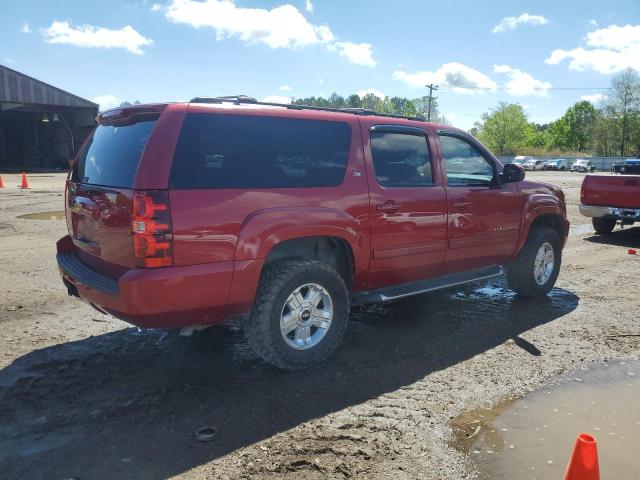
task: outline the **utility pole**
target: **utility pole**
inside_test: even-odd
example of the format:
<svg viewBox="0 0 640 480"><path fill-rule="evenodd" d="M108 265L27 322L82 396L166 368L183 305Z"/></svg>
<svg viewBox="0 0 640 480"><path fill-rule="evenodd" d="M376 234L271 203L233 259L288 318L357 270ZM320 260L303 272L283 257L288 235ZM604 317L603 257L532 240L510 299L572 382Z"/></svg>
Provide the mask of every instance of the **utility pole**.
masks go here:
<svg viewBox="0 0 640 480"><path fill-rule="evenodd" d="M427 121L429 122L431 121L432 103L437 97L433 97L433 90L438 90L438 86L436 85L430 84L425 87L429 88L428 105L428 112Z"/></svg>

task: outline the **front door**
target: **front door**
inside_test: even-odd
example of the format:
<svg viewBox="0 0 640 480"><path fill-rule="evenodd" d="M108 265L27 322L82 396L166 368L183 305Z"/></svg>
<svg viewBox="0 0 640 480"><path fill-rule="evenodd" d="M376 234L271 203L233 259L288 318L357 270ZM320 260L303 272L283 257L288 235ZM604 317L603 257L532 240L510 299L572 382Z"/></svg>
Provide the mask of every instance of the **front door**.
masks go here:
<svg viewBox="0 0 640 480"><path fill-rule="evenodd" d="M431 152L435 145L430 146L426 132L419 128L399 126L368 125L363 121L363 127L372 220L371 237L372 250L369 280L369 288L377 288L393 284L410 282L436 276L441 272L446 248L446 192L440 180L439 170L432 160Z"/></svg>
<svg viewBox="0 0 640 480"><path fill-rule="evenodd" d="M445 269L449 272L462 271L504 262L512 255L517 243L523 208L523 198L515 183L501 184L498 180L498 163L475 140L457 132L441 132L439 136L440 149L446 183L448 210L448 245L445 262Z"/></svg>

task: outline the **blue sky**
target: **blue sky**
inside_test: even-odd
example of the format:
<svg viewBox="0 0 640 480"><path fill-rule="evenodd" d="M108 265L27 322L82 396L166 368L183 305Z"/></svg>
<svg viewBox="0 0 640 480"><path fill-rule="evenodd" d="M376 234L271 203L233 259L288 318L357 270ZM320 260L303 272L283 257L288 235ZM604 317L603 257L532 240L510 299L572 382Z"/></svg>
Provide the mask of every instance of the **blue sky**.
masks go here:
<svg viewBox="0 0 640 480"><path fill-rule="evenodd" d="M442 111L456 127L470 128L480 115L501 101L520 102L533 122L546 123L562 115L568 106L586 96L602 92L585 88L609 87L612 75L629 66L640 70L640 0L583 1L424 1L234 0L112 0L108 2L72 1L0 0L0 63L88 99L98 99L103 108L122 100L149 102L183 100L198 96L244 93L258 98L347 94L371 89L389 96L416 97L425 94L424 83L440 84L438 95ZM554 90L559 87L584 90Z"/></svg>

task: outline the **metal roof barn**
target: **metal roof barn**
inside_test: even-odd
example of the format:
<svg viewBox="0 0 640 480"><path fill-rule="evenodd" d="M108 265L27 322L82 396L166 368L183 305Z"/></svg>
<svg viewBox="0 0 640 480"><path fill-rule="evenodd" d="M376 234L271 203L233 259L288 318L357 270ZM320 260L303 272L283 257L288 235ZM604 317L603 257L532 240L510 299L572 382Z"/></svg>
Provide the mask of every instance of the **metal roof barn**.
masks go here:
<svg viewBox="0 0 640 480"><path fill-rule="evenodd" d="M68 168L69 162L79 147L95 126L95 117L98 111L98 105L90 101L4 66L0 64L0 169L9 170L43 170Z"/></svg>

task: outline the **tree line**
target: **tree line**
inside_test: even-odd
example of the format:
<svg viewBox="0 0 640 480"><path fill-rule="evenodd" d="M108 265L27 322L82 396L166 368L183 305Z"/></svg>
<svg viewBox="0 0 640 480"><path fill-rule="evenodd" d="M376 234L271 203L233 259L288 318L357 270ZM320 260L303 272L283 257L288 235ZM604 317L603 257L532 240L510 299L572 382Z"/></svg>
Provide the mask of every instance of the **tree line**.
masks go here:
<svg viewBox="0 0 640 480"><path fill-rule="evenodd" d="M333 93L330 97L326 98L313 96L305 98L293 99L292 104L333 108L358 108L370 110L380 113L422 118L425 119L429 116L429 96L424 96L412 99L400 97L386 97L382 98L371 93L361 96L357 94L353 94L346 97ZM431 121L441 123L448 123L448 120L440 113L437 99L433 98L431 102Z"/></svg>
<svg viewBox="0 0 640 480"><path fill-rule="evenodd" d="M470 131L498 155L528 154L535 155L570 153L600 156L634 156L640 153L640 77L635 70L630 69L614 76L610 89L603 95L596 106L585 100L580 101L569 107L563 116L552 122L543 125L529 122L522 106L518 104L501 103L494 109L482 116L482 121L477 123Z"/></svg>
<svg viewBox="0 0 640 480"><path fill-rule="evenodd" d="M482 115L482 119L469 131L497 155L508 155L523 154L544 156L552 155L634 156L640 153L640 75L634 69L628 69L613 78L611 87L596 105L584 99L569 107L563 116L553 122L542 124L530 122L521 104L501 102L497 107ZM427 118L429 107L429 97L425 96L413 99L398 97L379 97L373 94L361 95L354 94L344 97L334 93L329 98L313 97L293 99L294 104L334 108L360 108L372 110L380 113ZM447 118L440 112L438 102L434 99L431 106L431 119L436 122L449 124Z"/></svg>

